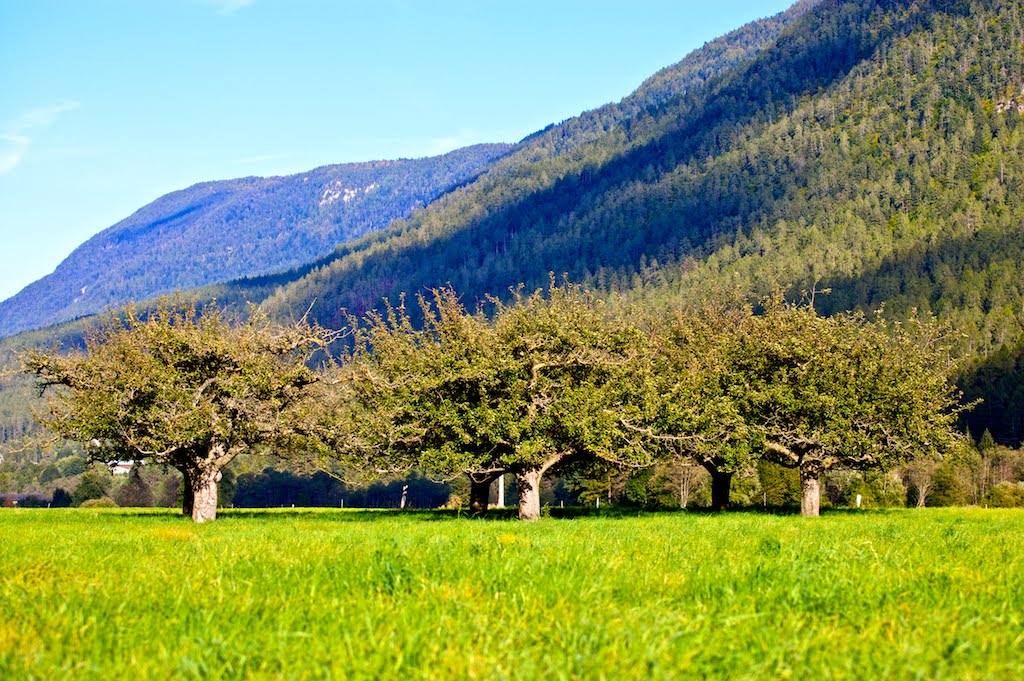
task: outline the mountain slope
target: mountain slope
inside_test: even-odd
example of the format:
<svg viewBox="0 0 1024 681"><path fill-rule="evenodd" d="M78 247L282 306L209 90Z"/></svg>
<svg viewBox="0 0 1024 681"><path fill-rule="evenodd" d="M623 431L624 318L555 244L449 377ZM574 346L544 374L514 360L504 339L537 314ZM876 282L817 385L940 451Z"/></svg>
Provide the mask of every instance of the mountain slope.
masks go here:
<svg viewBox="0 0 1024 681"><path fill-rule="evenodd" d="M714 82L771 46L785 28L815 4L814 0L803 0L786 13L745 26L688 55L683 61L656 74L622 102L611 104L550 127L523 140L515 152L502 159L474 182L439 199L420 215L396 223L389 230L339 248L338 253L274 297L267 305L284 313L314 303L314 312L322 321L337 322L339 309L360 310L377 304L382 296L451 281L467 292L499 291L520 281L543 279L547 258L528 252L536 248L546 253L562 250L563 224L589 185L600 182L604 167L659 135L661 127L679 122L666 120L665 111L677 112L688 98L699 97ZM562 253L562 260L579 260L574 250Z"/></svg>
<svg viewBox="0 0 1024 681"><path fill-rule="evenodd" d="M520 281L541 283L550 269L614 290L644 282L656 260L662 279L675 279L680 287L716 279L741 281L747 287L834 281L838 307L876 304L888 295L857 293L853 280L882 266L882 260L967 229L1002 233L1017 220L1021 174L1017 109L1010 105L1021 88L1020 2L992 2L830 0L775 22L780 29L733 64L663 100L605 117L605 133L574 136L571 122L547 132L470 184L389 230L343 248L338 256L268 301L273 309L303 308L315 298L317 315L329 321L339 308L358 309L375 304L380 296L450 281L469 294L499 291ZM907 262L904 278L915 279L918 270ZM990 341L1016 332L1002 327Z"/></svg>
<svg viewBox="0 0 1024 681"><path fill-rule="evenodd" d="M204 183L163 196L80 246L52 273L0 304L0 336L96 312L110 306L240 277L289 269L329 253L337 244L382 228L396 218L404 217L450 189L473 178L481 169L510 150L506 145L478 145L433 158L326 166L295 176L241 179Z"/></svg>
<svg viewBox="0 0 1024 681"><path fill-rule="evenodd" d="M271 296L266 308L280 313L313 305L322 321L337 322L341 308L357 311L395 294L450 282L471 298L517 284L542 285L549 271L565 272L578 281L655 305L726 286L759 293L781 285L798 295L830 287L831 295L814 297L819 310L874 309L885 302L891 314L904 315L917 308L949 320L964 335L960 350L969 358L1016 345L1024 335L1024 105L1024 2L1014 0L822 0L760 24L739 57L659 97L642 88L628 101L644 101L643 106L618 105L590 116L604 125L586 127L583 117L546 131L476 180L388 230L345 246L337 256ZM673 69L658 83L673 83ZM706 49L687 59L707 58Z"/></svg>
<svg viewBox="0 0 1024 681"><path fill-rule="evenodd" d="M320 260L284 274L247 279L193 293L222 300L264 300L265 309L286 319L311 308L319 322L340 324L342 309L358 312L398 294L450 282L470 300L517 284L542 285L552 270L626 300L657 308L728 287L755 294L783 286L796 298L807 291L821 312L885 307L891 317L922 309L950 321L962 336L959 350L974 368L963 380L969 394L988 401L969 418L975 434L988 427L1000 441L1017 442L1024 438L1019 412L1024 346L1024 40L1024 0L823 0L801 3L782 15L750 25L704 47L646 82L631 97L533 134L476 178L386 229L347 243Z"/></svg>

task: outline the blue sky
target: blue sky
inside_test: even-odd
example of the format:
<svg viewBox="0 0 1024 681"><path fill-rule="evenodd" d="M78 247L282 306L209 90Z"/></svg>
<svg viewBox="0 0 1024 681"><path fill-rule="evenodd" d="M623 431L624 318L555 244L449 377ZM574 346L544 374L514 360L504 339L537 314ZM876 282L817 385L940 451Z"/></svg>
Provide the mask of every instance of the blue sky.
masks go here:
<svg viewBox="0 0 1024 681"><path fill-rule="evenodd" d="M477 142L514 142L544 126L625 96L650 75L712 39L751 20L784 11L790 0L633 0L627 3L598 0L335 0L0 0L0 300L49 272L80 243L163 194L202 181L253 175L281 175L332 163L432 155Z"/></svg>

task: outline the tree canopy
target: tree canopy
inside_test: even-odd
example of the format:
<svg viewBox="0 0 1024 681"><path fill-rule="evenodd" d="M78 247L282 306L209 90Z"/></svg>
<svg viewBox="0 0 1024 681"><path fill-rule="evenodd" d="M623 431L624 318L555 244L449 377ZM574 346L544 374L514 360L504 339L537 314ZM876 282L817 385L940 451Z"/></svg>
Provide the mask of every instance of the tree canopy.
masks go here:
<svg viewBox="0 0 1024 681"><path fill-rule="evenodd" d="M719 507L727 503L729 475L760 457L799 470L804 490L803 513L817 516L820 498L819 475L834 467L857 469L890 467L918 456L936 458L958 446L955 422L963 407L952 379L956 367L948 352L952 341L947 328L920 316L904 323L887 324L883 319L871 321L859 313L821 317L809 306L793 305L775 297L766 299L758 313L748 306L732 309L706 307L696 315L684 316L661 329L650 435L657 442L693 456L723 481L713 502Z"/></svg>
<svg viewBox="0 0 1024 681"><path fill-rule="evenodd" d="M245 321L228 321L214 305L201 309L167 304L143 316L133 309L109 314L104 323L87 338L84 349L64 353L30 350L22 357L25 371L38 375L41 393L52 387L48 413L41 420L58 436L87 443L88 457L94 461L136 460L162 463L181 471L185 482L184 512L198 522L215 519L220 471L241 452L262 445L287 446L294 433L285 412L319 376L305 364L311 352L325 346L335 334L301 322L287 327L275 325L254 311Z"/></svg>
<svg viewBox="0 0 1024 681"><path fill-rule="evenodd" d="M523 518L539 517L539 482L545 471L568 458L593 457L630 464L647 460L647 452L635 449L622 425L623 413L634 403L621 397L629 387L630 357L641 349L642 338L637 327L614 321L601 303L575 285L552 285L528 295L516 290L510 303L493 300L493 322L480 311L469 313L451 288L435 290L430 298L418 301L423 326L414 326L403 305L368 315L356 333L357 342L331 381L323 384L333 408L322 412L320 432L332 453L354 465L389 471L418 466L444 477L467 473L475 484L477 504L492 479L504 472L516 474Z"/></svg>

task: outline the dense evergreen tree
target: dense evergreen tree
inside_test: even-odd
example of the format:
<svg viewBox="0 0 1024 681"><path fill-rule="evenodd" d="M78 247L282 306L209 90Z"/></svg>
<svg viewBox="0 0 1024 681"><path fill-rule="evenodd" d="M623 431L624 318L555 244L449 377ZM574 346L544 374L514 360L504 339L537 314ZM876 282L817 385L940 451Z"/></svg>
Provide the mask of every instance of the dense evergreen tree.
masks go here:
<svg viewBox="0 0 1024 681"><path fill-rule="evenodd" d="M146 481L142 478L140 467L136 464L130 471L127 479L116 491L113 498L120 507L151 507L154 503L152 491Z"/></svg>

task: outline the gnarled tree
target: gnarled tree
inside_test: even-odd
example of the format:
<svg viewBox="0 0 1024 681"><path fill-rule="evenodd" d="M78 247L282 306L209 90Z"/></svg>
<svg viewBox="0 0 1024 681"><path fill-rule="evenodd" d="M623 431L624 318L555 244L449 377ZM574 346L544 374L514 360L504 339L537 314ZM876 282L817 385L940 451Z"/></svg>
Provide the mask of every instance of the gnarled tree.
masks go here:
<svg viewBox="0 0 1024 681"><path fill-rule="evenodd" d="M759 454L761 430L747 420L741 404L746 397L742 385L737 385L732 365L741 329L752 313L748 306L709 303L695 309L679 311L672 317L652 321L651 346L636 374L649 373L644 397L646 422L631 424L638 433L663 450L662 456L693 458L711 474L713 508L720 510L729 507L731 480L736 473L750 466Z"/></svg>
<svg viewBox="0 0 1024 681"><path fill-rule="evenodd" d="M466 473L473 483L471 504L482 511L491 480L505 471L517 475L521 519L536 519L540 513L539 481L549 468L570 457L597 457L612 461L649 463L646 450L633 446L622 424L632 403L622 395L631 389L629 359L638 351L641 341L637 328L611 317L601 304L575 286L553 284L546 290L527 295L515 291L511 303L494 302L494 322L479 312L468 313L450 288L435 291L431 299L419 301L424 324L414 327L402 306L369 317L357 334L358 342L326 389L334 385L333 409L323 414L322 440L351 463L381 470L417 466L445 477Z"/></svg>
<svg viewBox="0 0 1024 681"><path fill-rule="evenodd" d="M24 371L37 374L41 393L52 388L48 412L40 421L58 436L87 443L88 456L94 461L136 460L165 464L176 469L184 476L184 513L198 523L215 519L221 470L241 452L262 445L287 446L295 434L284 413L318 377L306 364L311 352L326 346L336 334L302 323L285 327L272 324L254 309L245 321L229 322L216 307L164 306L143 314L134 309L108 315L104 323L86 339L85 348L64 353L29 350L22 357Z"/></svg>
<svg viewBox="0 0 1024 681"><path fill-rule="evenodd" d="M315 393L305 428L331 466L339 464L351 475L382 475L400 473L417 467L443 479L465 474L471 479L471 509L485 511L490 482L501 472L493 464L499 452L510 447L507 429L513 420L501 411L507 407L500 382L504 374L495 364L500 358L492 325L481 313L469 314L451 289L445 287L418 299L421 324L414 325L402 301L396 307L386 303L384 312L372 312L361 320L353 319L354 342Z"/></svg>
<svg viewBox="0 0 1024 681"><path fill-rule="evenodd" d="M820 317L811 309L769 299L762 314L749 317L734 351L734 379L747 395L740 403L748 423L762 429L765 458L799 470L802 486L802 514L814 516L820 512L820 473L835 467L858 469L889 467L917 457L938 457L963 443L953 426L961 410L960 395L951 379L955 368L949 357L947 332L933 321L915 318L905 323L886 324L880 320L872 322L857 313Z"/></svg>
<svg viewBox="0 0 1024 681"><path fill-rule="evenodd" d="M496 303L495 328L499 348L506 358L508 399L517 415L514 446L500 461L518 479L520 519L536 519L540 513L540 483L544 474L553 467L574 458L594 458L624 466L650 466L656 451L625 424L639 418L639 392L644 382L637 372L637 360L644 352L646 340L639 328L622 316L613 315L603 303L573 284L556 285L553 280L547 290L539 290L528 296L517 291L510 303Z"/></svg>

